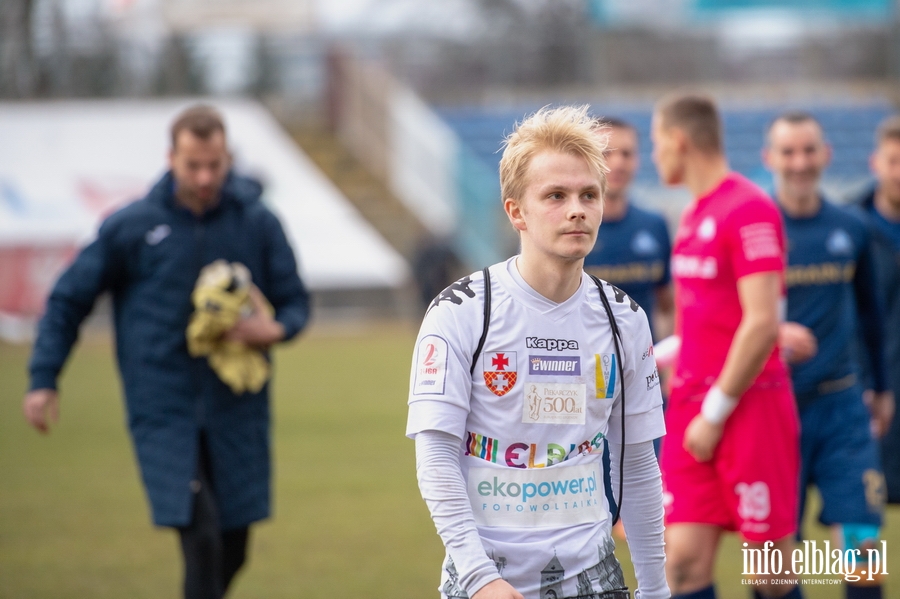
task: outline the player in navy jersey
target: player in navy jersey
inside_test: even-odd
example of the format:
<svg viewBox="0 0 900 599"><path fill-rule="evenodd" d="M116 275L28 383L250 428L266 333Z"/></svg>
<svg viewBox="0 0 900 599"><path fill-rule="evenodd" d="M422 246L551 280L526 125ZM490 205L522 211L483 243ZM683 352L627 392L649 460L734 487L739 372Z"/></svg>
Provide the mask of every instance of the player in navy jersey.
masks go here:
<svg viewBox="0 0 900 599"><path fill-rule="evenodd" d="M609 135L609 148L605 154L609 168L602 226L593 250L585 259L585 271L620 287L646 311L656 341L670 334L672 330L673 303L669 265L671 243L666 223L662 215L634 205L628 195L628 189L638 168L638 136L633 126L624 121L613 118L603 118L604 133Z"/></svg>
<svg viewBox="0 0 900 599"><path fill-rule="evenodd" d="M819 123L808 113L790 111L775 119L769 129L763 155L775 181L775 195L784 219L788 241L787 298L787 326L803 325L814 336L817 349L812 357L791 364L791 374L801 419L801 521L807 485L816 484L824 501L818 520L833 528L836 540L847 550L877 548L884 502L884 484L874 435L884 434L893 412L893 397L887 386L883 347L882 316L867 228L861 220L823 199L819 187L820 178L831 154ZM873 394L867 411L859 378L859 362L853 349L858 327L873 364ZM856 599L882 597L880 577L868 574L855 581L847 579L845 588L847 598ZM803 354L792 335L781 335L787 356Z"/></svg>
<svg viewBox="0 0 900 599"><path fill-rule="evenodd" d="M900 301L900 115L887 118L879 127L876 137L876 146L869 162L876 179L876 186L861 199L858 207L863 218L869 223L882 299L885 306L885 320L882 329L890 332L886 335L889 384L896 397L900 392ZM895 418L882 441L882 461L887 484L888 503L900 503L900 419Z"/></svg>

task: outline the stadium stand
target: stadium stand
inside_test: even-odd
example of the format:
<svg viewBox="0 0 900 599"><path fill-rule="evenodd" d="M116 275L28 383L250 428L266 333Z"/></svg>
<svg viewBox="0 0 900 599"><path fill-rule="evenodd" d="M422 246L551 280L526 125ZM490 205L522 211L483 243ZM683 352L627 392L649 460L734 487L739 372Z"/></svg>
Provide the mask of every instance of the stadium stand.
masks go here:
<svg viewBox="0 0 900 599"><path fill-rule="evenodd" d="M825 176L827 183L844 188L858 186L869 179L868 157L872 147L874 132L878 122L894 110L886 100L868 103L811 104L807 106L797 104L775 105L763 107L725 107L723 111L726 151L733 168L763 186L769 187L770 178L761 161L760 151L763 133L772 119L785 109L802 108L809 111L819 119L834 150L833 160ZM438 108L437 112L457 134L462 141L495 172L500 160L502 139L513 129L514 123L539 107L537 105L513 108ZM652 106L631 107L607 106L596 104L593 111L599 116L608 115L622 118L634 124L640 136L641 166L634 183L651 187L658 185L658 178L650 156L651 146L649 137Z"/></svg>

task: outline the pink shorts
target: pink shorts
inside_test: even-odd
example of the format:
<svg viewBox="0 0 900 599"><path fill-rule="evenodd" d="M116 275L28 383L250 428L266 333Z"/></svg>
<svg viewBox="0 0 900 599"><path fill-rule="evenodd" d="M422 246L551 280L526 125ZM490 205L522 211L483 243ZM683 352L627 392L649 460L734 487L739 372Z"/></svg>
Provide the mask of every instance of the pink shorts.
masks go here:
<svg viewBox="0 0 900 599"><path fill-rule="evenodd" d="M797 530L799 486L799 419L789 380L757 383L741 397L737 407L726 422L722 438L710 462L698 463L683 447L684 432L692 419L698 414L704 394L686 397L674 389L666 413L667 434L662 443L660 460L666 508L666 523L698 523L715 525L725 530L738 531L748 541L778 540L793 533Z"/></svg>

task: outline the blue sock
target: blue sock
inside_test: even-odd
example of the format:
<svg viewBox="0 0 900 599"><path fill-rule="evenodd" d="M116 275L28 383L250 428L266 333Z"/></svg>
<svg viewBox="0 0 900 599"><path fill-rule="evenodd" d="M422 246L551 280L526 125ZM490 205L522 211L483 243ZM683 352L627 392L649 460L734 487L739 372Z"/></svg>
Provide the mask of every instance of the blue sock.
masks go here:
<svg viewBox="0 0 900 599"><path fill-rule="evenodd" d="M882 599L883 597L881 585L864 587L845 584L844 586L847 599Z"/></svg>
<svg viewBox="0 0 900 599"><path fill-rule="evenodd" d="M690 593L673 595L671 599L716 599L715 590L713 584L707 587Z"/></svg>
<svg viewBox="0 0 900 599"><path fill-rule="evenodd" d="M800 585L798 584L793 587L790 592L776 599L802 599L802 594L800 590ZM756 590L754 590L753 595L754 599L772 599L761 594Z"/></svg>

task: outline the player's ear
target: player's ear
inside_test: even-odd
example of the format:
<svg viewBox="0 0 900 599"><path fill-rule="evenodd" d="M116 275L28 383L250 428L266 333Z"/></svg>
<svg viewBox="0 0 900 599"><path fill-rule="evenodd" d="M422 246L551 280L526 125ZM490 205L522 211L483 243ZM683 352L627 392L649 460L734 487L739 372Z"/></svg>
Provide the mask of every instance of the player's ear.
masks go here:
<svg viewBox="0 0 900 599"><path fill-rule="evenodd" d="M506 198L504 201L504 209L513 227L518 231L523 231L527 229L524 217L524 212L519 200L512 198Z"/></svg>
<svg viewBox="0 0 900 599"><path fill-rule="evenodd" d="M689 145L689 138L683 129L673 126L671 129L671 133L675 141L675 145L681 155L682 154L686 153Z"/></svg>

